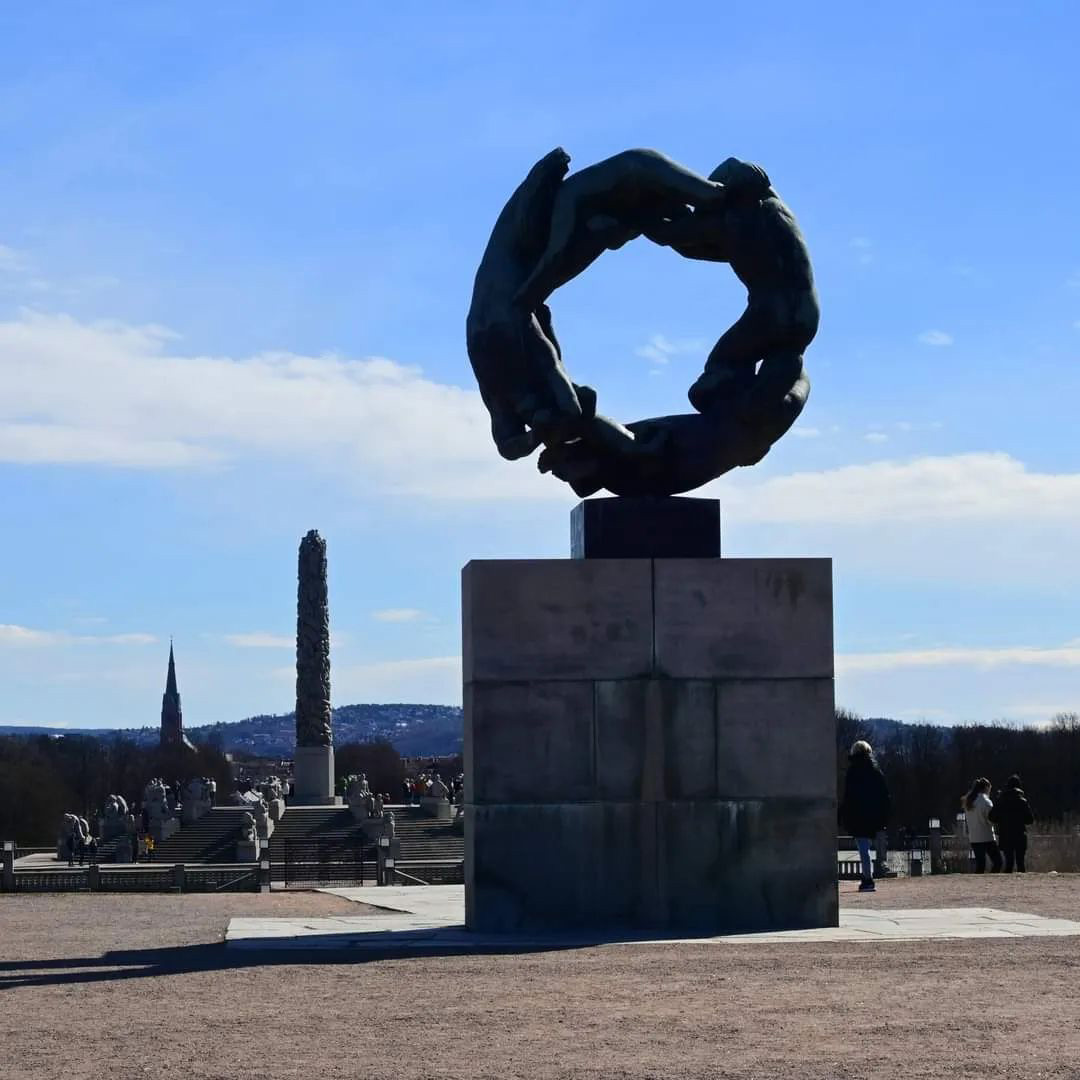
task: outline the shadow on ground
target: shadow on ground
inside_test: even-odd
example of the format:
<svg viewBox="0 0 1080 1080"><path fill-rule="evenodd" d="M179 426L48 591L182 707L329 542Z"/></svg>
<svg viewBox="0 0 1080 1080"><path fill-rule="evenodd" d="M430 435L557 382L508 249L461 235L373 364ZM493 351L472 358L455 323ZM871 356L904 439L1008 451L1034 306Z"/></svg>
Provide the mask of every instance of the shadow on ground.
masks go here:
<svg viewBox="0 0 1080 1080"><path fill-rule="evenodd" d="M587 940L555 940L548 942L471 945L463 943L442 945L395 943L384 949L368 947L363 950L291 947L287 949L246 947L242 949L228 949L223 942L169 947L109 951L97 957L77 957L16 961L0 961L0 991L24 987L74 985L205 972L302 965L359 965L388 960L404 960L439 956L518 955L563 951L602 945L604 941L591 938Z"/></svg>

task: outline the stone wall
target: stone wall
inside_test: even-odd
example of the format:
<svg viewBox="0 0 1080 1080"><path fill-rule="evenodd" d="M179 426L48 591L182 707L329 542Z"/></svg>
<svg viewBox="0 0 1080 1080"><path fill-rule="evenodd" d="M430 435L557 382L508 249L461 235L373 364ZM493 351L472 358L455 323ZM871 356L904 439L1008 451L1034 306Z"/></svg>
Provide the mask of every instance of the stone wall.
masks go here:
<svg viewBox="0 0 1080 1080"><path fill-rule="evenodd" d="M837 913L831 562L825 559L710 559L477 560L463 571L463 636L466 796L466 918L471 927L486 930L616 925L707 932L836 924Z"/></svg>

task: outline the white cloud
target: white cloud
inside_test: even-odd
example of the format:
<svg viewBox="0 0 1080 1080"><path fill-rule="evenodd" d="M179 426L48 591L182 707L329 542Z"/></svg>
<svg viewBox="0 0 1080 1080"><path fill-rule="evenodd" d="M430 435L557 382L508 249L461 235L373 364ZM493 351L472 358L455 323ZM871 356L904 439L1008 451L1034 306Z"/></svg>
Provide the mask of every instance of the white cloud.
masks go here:
<svg viewBox="0 0 1080 1080"><path fill-rule="evenodd" d="M296 643L295 637L262 631L231 634L224 635L224 639L227 643L236 647L247 648L293 648Z"/></svg>
<svg viewBox="0 0 1080 1080"><path fill-rule="evenodd" d="M1008 590L1028 589L1063 595L1080 584L1080 561L1075 557L1076 536L1080 534L1080 473L1035 471L1005 453L975 453L880 461L820 471L806 471L755 481L753 473L735 474L707 486L700 494L720 497L724 504L726 551L764 555L812 555L833 557L838 581L936 583L950 589L975 585Z"/></svg>
<svg viewBox="0 0 1080 1080"><path fill-rule="evenodd" d="M1042 702L1021 701L1007 705L1003 710L1006 715L1024 720L1047 721L1061 714L1075 713L1080 711L1080 696L1070 701Z"/></svg>
<svg viewBox="0 0 1080 1080"><path fill-rule="evenodd" d="M393 623L405 623L419 621L430 617L424 611L412 608L393 608L379 610L372 612L372 618L380 622Z"/></svg>
<svg viewBox="0 0 1080 1080"><path fill-rule="evenodd" d="M45 645L55 643L58 636L56 632L43 631L12 624L0 624L0 645Z"/></svg>
<svg viewBox="0 0 1080 1080"><path fill-rule="evenodd" d="M142 645L155 643L158 639L155 635L144 633L125 633L106 635L77 635L62 631L43 630L12 624L0 624L0 647L9 646L46 646L74 644Z"/></svg>
<svg viewBox="0 0 1080 1080"><path fill-rule="evenodd" d="M268 353L244 358L175 355L166 350L170 333L157 326L134 327L115 323L84 324L67 317L25 313L17 320L0 323L0 460L22 464L53 463L152 468L206 467L271 456L346 475L368 492L443 498L543 498L568 501L563 484L538 474L529 462L503 463L491 443L488 419L477 391L434 382L417 370L386 359Z"/></svg>
<svg viewBox="0 0 1080 1080"><path fill-rule="evenodd" d="M688 353L700 352L704 350L706 343L699 339L671 340L660 334L650 336L648 343L635 349L635 355L646 359L657 365L666 365L673 356Z"/></svg>
<svg viewBox="0 0 1080 1080"><path fill-rule="evenodd" d="M820 428L797 425L790 430L790 434L794 437L803 438L818 438L822 434Z"/></svg>
<svg viewBox="0 0 1080 1080"><path fill-rule="evenodd" d="M1067 667L1080 667L1080 645L1069 643L1058 647L996 647L992 648L954 647L886 652L836 654L836 669L838 674L892 671L900 669L953 666L974 667L982 670L1013 665Z"/></svg>
<svg viewBox="0 0 1080 1080"><path fill-rule="evenodd" d="M947 456L920 457L907 461L883 461L776 477L751 485L725 485L724 493L729 516L760 522L826 524L894 524L917 521L978 520L1018 520L1080 524L1080 473L1035 473L1006 453L976 453Z"/></svg>
<svg viewBox="0 0 1080 1080"><path fill-rule="evenodd" d="M954 339L952 335L944 331L937 329L930 329L919 334L917 340L921 343L926 345L939 347L953 345Z"/></svg>
<svg viewBox="0 0 1080 1080"><path fill-rule="evenodd" d="M872 431L864 435L865 441L876 443L883 443L888 441L888 436L884 433L877 431Z"/></svg>

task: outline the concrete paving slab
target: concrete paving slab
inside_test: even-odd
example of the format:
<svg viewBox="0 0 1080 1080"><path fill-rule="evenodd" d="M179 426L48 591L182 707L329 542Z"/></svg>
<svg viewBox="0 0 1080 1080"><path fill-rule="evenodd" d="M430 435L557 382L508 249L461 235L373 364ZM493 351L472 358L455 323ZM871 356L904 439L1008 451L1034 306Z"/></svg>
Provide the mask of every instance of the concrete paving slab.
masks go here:
<svg viewBox="0 0 1080 1080"><path fill-rule="evenodd" d="M958 908L890 910L841 910L839 927L698 938L642 936L621 933L514 935L470 932L464 927L462 886L436 886L425 888L380 888L380 906L387 908L386 914L302 919L233 918L226 933L226 947L244 949L344 950L359 949L382 952L411 951L418 948L440 950L524 949L624 945L690 944L742 945L759 944L914 942L945 939L1080 936L1080 922L988 908ZM372 889L337 889L322 891L371 904Z"/></svg>
<svg viewBox="0 0 1080 1080"><path fill-rule="evenodd" d="M431 885L426 887L412 886L361 887L327 888L316 890L348 900L375 906L391 912L428 915L440 920L448 919L460 923L464 922L464 885Z"/></svg>

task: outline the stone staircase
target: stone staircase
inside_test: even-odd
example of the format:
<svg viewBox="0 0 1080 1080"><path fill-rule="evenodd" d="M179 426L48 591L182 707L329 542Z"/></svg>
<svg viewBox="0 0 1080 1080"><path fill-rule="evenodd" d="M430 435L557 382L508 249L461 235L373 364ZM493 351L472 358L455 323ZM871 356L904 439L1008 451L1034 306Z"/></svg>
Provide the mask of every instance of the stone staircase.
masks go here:
<svg viewBox="0 0 1080 1080"><path fill-rule="evenodd" d="M363 835L363 830L359 822L355 820L347 807L335 806L287 806L284 814L277 824L269 840L271 860L281 857L286 841L318 841L348 843L355 844Z"/></svg>
<svg viewBox="0 0 1080 1080"><path fill-rule="evenodd" d="M395 866L411 878L430 883L457 883L463 881L464 835L451 821L433 819L418 807L395 806L390 808L395 816L396 837L401 845Z"/></svg>
<svg viewBox="0 0 1080 1080"><path fill-rule="evenodd" d="M366 834L362 825L355 820L347 807L335 806L294 806L288 806L270 838L269 847L272 881L304 886L305 882L314 887L320 884L365 884L374 882L376 861L375 843Z"/></svg>
<svg viewBox="0 0 1080 1080"><path fill-rule="evenodd" d="M122 849L125 853L125 860L130 853L131 847L131 838L125 833L114 837L107 841L100 841L96 857L98 864L115 864Z"/></svg>
<svg viewBox="0 0 1080 1080"><path fill-rule="evenodd" d="M234 863L236 856L236 848L246 811L243 807L222 806L213 808L195 823L183 826L174 834L156 846L152 861L160 863Z"/></svg>

